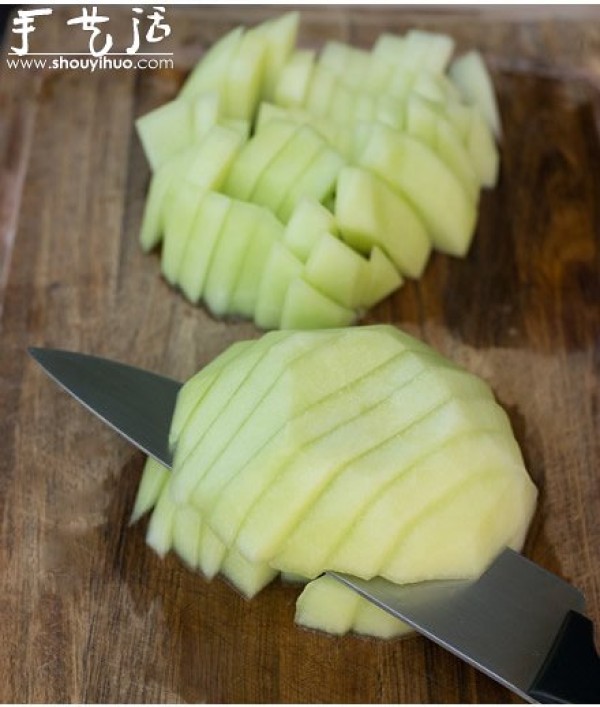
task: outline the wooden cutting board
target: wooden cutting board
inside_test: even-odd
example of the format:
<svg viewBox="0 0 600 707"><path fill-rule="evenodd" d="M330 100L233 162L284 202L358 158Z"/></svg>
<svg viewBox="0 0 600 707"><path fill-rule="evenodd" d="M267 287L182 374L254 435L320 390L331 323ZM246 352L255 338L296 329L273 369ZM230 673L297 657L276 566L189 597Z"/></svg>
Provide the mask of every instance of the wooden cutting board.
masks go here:
<svg viewBox="0 0 600 707"><path fill-rule="evenodd" d="M85 412L52 384L24 353L29 345L63 347L108 356L184 379L232 342L260 334L252 325L214 321L203 309L190 306L160 278L158 256L143 256L136 242L149 172L133 128L134 118L174 95L186 71L214 39L239 22L256 22L278 11L278 7L215 7L167 8L172 35L162 46L175 53L175 71L28 71L0 70L0 256L1 262L0 417L0 700L7 702L502 702L515 700L507 691L419 636L388 642L354 637L334 638L294 627L295 589L275 582L249 603L220 580L209 583L186 570L174 556L161 562L144 544L145 523L127 526L143 462L142 455ZM542 494L525 552L585 591L590 615L600 626L600 141L600 19L597 8L431 10L319 6L303 9L301 44L318 47L325 38L339 38L367 48L381 30L400 32L414 26L452 33L460 50L475 47L483 50L495 77L505 127L500 185L482 197L478 231L469 257L461 261L436 254L420 282L412 283L370 313L368 322L392 322L418 335L491 382L510 415L529 468ZM85 49L86 37L65 24L76 8L62 7L32 35L37 51L75 51ZM110 7L111 30L118 41L129 40L130 10Z"/></svg>

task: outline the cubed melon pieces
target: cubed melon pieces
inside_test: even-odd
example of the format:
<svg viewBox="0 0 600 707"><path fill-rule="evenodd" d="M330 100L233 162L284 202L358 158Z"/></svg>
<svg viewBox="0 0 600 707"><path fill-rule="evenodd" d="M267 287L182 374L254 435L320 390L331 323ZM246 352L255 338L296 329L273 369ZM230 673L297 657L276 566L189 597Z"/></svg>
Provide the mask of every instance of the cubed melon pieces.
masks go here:
<svg viewBox="0 0 600 707"><path fill-rule="evenodd" d="M309 580L329 569L367 578L380 575L395 583L478 576L505 546L520 548L537 498L508 419L488 385L415 339L388 325L330 330L319 332L274 332L229 352L183 386L174 412L177 428L173 472L169 479L154 462L147 462L134 517L154 506L146 540L161 556L173 548L189 566L211 576L219 570L246 596L252 596L280 572ZM406 629L365 605L342 586L320 579L308 583L298 604L297 622L337 634L353 631L387 638Z"/></svg>

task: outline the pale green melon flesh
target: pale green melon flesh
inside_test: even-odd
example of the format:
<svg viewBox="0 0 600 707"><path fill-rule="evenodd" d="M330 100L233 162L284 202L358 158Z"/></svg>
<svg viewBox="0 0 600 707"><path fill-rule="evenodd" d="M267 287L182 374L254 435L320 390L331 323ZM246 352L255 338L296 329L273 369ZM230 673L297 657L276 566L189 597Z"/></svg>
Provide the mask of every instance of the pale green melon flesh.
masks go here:
<svg viewBox="0 0 600 707"><path fill-rule="evenodd" d="M175 452L173 489L174 497L178 503L187 503L191 492L197 482L192 465L185 469L185 463L188 457L196 448L232 397L261 359L268 351L273 341L277 341L282 334L278 332L272 332L269 339L262 338L259 343L249 348L237 357L235 366L226 366L221 370L205 395L201 406L195 408L181 432Z"/></svg>
<svg viewBox="0 0 600 707"><path fill-rule="evenodd" d="M418 464L427 457L431 450L442 448L451 448L453 440L470 429L482 431L495 430L511 435L504 411L493 401L485 398L464 400L451 399L432 408L415 424L389 441L385 441L346 467L333 481L305 515L302 521L290 535L283 548L273 560L273 564L279 568L312 576L327 562L359 517L363 515L384 484L392 483L398 476L398 470L403 469L403 473L418 473ZM315 545L315 539L320 537L324 526L328 528L327 542L321 542ZM337 509L335 526L330 528L332 507ZM422 439L432 440L427 449L423 447Z"/></svg>
<svg viewBox="0 0 600 707"><path fill-rule="evenodd" d="M263 171L250 195L250 200L269 208L278 216L280 208L288 193L294 186L299 178L325 146L324 140L309 126L301 125L297 129L292 139L286 144L269 165L268 169Z"/></svg>
<svg viewBox="0 0 600 707"><path fill-rule="evenodd" d="M277 576L278 572L274 570L266 563L254 563L249 561L234 548L231 548L227 550L220 567L220 570L224 577L228 579L246 598L251 598L274 579Z"/></svg>
<svg viewBox="0 0 600 707"><path fill-rule="evenodd" d="M231 311L231 301L238 281L241 275L246 254L260 224L263 210L253 204L237 200L233 200L218 237L218 241L211 259L203 294L203 298L212 314L216 316L223 316Z"/></svg>
<svg viewBox="0 0 600 707"><path fill-rule="evenodd" d="M173 533L172 548L191 569L197 569L199 565L199 554L201 538L203 530L203 524L202 519L198 511L190 505L178 507L174 517L173 526Z"/></svg>
<svg viewBox="0 0 600 707"><path fill-rule="evenodd" d="M181 174L191 163L193 157L188 149L161 166L152 176L148 193L146 200L140 233L140 243L144 251L149 251L161 242L164 231L164 218L163 209L164 199L172 184L179 179Z"/></svg>
<svg viewBox="0 0 600 707"><path fill-rule="evenodd" d="M412 629L391 615L351 590L334 578L325 575L307 584L297 601L295 621L302 626L326 631L335 635L343 635L351 631L385 639L398 637L409 633Z"/></svg>
<svg viewBox="0 0 600 707"><path fill-rule="evenodd" d="M195 134L192 105L179 99L175 99L157 108L137 119L135 125L147 159L152 169L156 170L174 156L193 143Z"/></svg>
<svg viewBox="0 0 600 707"><path fill-rule="evenodd" d="M298 278L290 284L288 289L283 307L280 325L282 329L323 329L349 326L356 320L356 313L350 309L338 304L318 291L318 290L301 278Z"/></svg>
<svg viewBox="0 0 600 707"><path fill-rule="evenodd" d="M241 200L249 200L259 178L278 154L293 137L299 126L289 121L270 121L261 132L257 133L246 143L234 162L223 187L224 192Z"/></svg>
<svg viewBox="0 0 600 707"><path fill-rule="evenodd" d="M378 359L372 358L376 353L373 346L370 350L357 349L362 355L356 357L356 375L351 386L342 386L319 399L315 397L310 406L281 425L271 440L253 456L248 455L246 462L230 480L223 479L227 484L210 514L209 523L227 543L232 543L249 510L267 490L284 467L291 463L298 450L312 443L330 431L344 424L380 402L388 386L401 386L422 370L424 365L423 359L414 353L403 352L397 341L382 341ZM402 367L396 359L397 354L403 357Z"/></svg>
<svg viewBox="0 0 600 707"><path fill-rule="evenodd" d="M482 57L477 51L471 51L453 61L449 69L449 74L452 80L466 100L478 107L497 138L501 137L501 124L499 111L491 79Z"/></svg>
<svg viewBox="0 0 600 707"><path fill-rule="evenodd" d="M302 262L282 243L278 241L273 244L261 277L254 314L255 325L264 329L273 329L280 327L282 309L286 294L290 284L302 271Z"/></svg>
<svg viewBox="0 0 600 707"><path fill-rule="evenodd" d="M372 250L368 261L366 275L364 283L361 289L361 299L359 306L367 309L373 306L403 285L403 279L391 261L379 247L375 246Z"/></svg>
<svg viewBox="0 0 600 707"><path fill-rule="evenodd" d="M190 301L196 303L202 298L213 252L216 248L220 234L232 204L232 200L225 196L216 192L207 192L198 207L181 261L181 265L177 277L178 282L183 292Z"/></svg>
<svg viewBox="0 0 600 707"><path fill-rule="evenodd" d="M172 184L165 197L163 205L164 219L164 239L161 257L161 270L166 279L172 284L176 284L180 266L197 212L203 197L203 190L193 183L184 181L180 184Z"/></svg>
<svg viewBox="0 0 600 707"><path fill-rule="evenodd" d="M156 505L148 527L147 541L161 556L173 548L190 567L199 567L209 578L219 571L247 596L255 594L281 570L306 579L328 568L366 577L381 575L400 583L438 578L475 576L505 545L520 548L536 498L505 413L497 404L488 385L392 327L382 326L317 332L275 332L236 350L187 383L180 396L179 433L173 475L166 480L164 469L148 462L137 511ZM337 590L330 589L320 580L308 585L298 605L297 620L306 625L343 633L350 630L388 638L405 629ZM189 478L180 476L186 465Z"/></svg>
<svg viewBox="0 0 600 707"><path fill-rule="evenodd" d="M252 560L268 560L277 553L305 511L332 479L357 457L363 455L401 433L402 429L414 423L454 395L491 396L489 389L478 379L463 372L449 370L425 372L405 386L393 391L391 395L347 423L298 451L293 460L273 482L246 518L237 539L241 551Z"/></svg>
<svg viewBox="0 0 600 707"><path fill-rule="evenodd" d="M230 436L251 412L256 402L279 377L287 365L304 351L315 345L315 339L308 334L293 341L283 332L271 332L247 352L237 366L225 369L211 388L198 412L183 431L176 450L174 466L174 496L180 503L188 502L191 493L226 445ZM226 415L229 425L224 436L223 429L219 422L222 415Z"/></svg>
<svg viewBox="0 0 600 707"><path fill-rule="evenodd" d="M136 497L135 502L130 521L131 525L135 522L154 507L162 491L170 476L169 470L153 458L149 457L146 460Z"/></svg>
<svg viewBox="0 0 600 707"><path fill-rule="evenodd" d="M288 247L302 262L306 262L315 244L323 232L333 232L335 228L335 223L333 214L314 198L304 197L297 202L283 233L283 240Z"/></svg>
<svg viewBox="0 0 600 707"><path fill-rule="evenodd" d="M257 32L248 31L244 34L228 67L223 84L223 114L229 117L246 120L251 120L260 99L266 54L266 42L264 37Z"/></svg>
<svg viewBox="0 0 600 707"><path fill-rule="evenodd" d="M240 45L244 32L243 27L236 27L211 47L192 71L181 89L179 96L183 99L190 100L207 91L221 91L231 62Z"/></svg>
<svg viewBox="0 0 600 707"><path fill-rule="evenodd" d="M169 446L173 449L179 438L182 430L187 424L192 412L201 404L205 394L214 381L218 373L226 366L234 362L235 358L239 356L253 345L253 341L239 341L234 343L205 366L182 386L177 396L177 402L174 412L169 434Z"/></svg>
<svg viewBox="0 0 600 707"><path fill-rule="evenodd" d="M282 69L275 88L274 97L275 104L285 107L300 106L304 104L314 70L315 54L314 50L297 50L291 56Z"/></svg>
<svg viewBox="0 0 600 707"><path fill-rule="evenodd" d="M299 12L288 12L281 16L265 22L251 31L259 33L266 40L266 48L264 74L262 85L262 97L269 101L274 97L276 88L282 68L290 56L295 45L298 32L300 17Z"/></svg>
<svg viewBox="0 0 600 707"><path fill-rule="evenodd" d="M353 167L345 167L339 172L336 191L335 212L336 222L344 240L360 252L368 254L374 246L380 247L393 261L400 273L412 277L419 277L425 268L431 249L431 242L424 224L412 206L376 175L364 169Z"/></svg>
<svg viewBox="0 0 600 707"><path fill-rule="evenodd" d="M278 214L282 221L287 222L290 218L298 203L305 198L312 198L321 203L325 203L330 198L334 192L337 177L339 172L344 165L344 160L337 151L324 147L313 160L290 188L286 197L278 210Z"/></svg>
<svg viewBox="0 0 600 707"><path fill-rule="evenodd" d="M385 341L374 351L372 344L374 338L367 336L362 347L358 338L352 351L343 346L343 337L326 338L312 349L290 363L275 386L258 402L252 415L247 418L232 438L230 443L195 489L194 496L201 508L213 509L213 499L251 458L281 430L286 429L286 423L302 413L343 386L347 386L353 381L361 378L365 371L380 365L398 349L398 343L392 340ZM295 400L294 409L289 408L288 400ZM243 506L243 496L238 496L238 505ZM347 365L350 357L352 361L352 366ZM294 390L290 391L289 385L294 385ZM320 376L320 369L327 373Z"/></svg>
<svg viewBox="0 0 600 707"><path fill-rule="evenodd" d="M373 171L401 194L407 197L419 212L428 230L434 245L439 250L453 255L462 256L467 252L474 233L476 217L476 207L458 180L432 150L415 139L392 130L382 125L373 125L369 138L357 161L360 166Z"/></svg>
<svg viewBox="0 0 600 707"><path fill-rule="evenodd" d="M362 305L362 292L367 275L368 261L338 238L327 232L323 232L314 245L303 270L303 278L325 295L342 306L352 309Z"/></svg>
<svg viewBox="0 0 600 707"><path fill-rule="evenodd" d="M233 292L230 304L230 313L253 318L255 313L263 274L272 249L277 241L282 240L283 226L267 209L261 209L262 214L257 230L253 235L242 266L242 270Z"/></svg>

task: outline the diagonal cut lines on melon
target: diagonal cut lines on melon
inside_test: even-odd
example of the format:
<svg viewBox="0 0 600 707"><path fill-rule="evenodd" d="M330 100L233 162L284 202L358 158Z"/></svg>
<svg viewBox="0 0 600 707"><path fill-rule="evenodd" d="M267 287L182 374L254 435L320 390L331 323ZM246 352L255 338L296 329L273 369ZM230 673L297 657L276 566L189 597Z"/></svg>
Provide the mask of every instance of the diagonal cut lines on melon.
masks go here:
<svg viewBox="0 0 600 707"><path fill-rule="evenodd" d="M407 526L385 562L384 572L387 576L410 577L409 581L425 581L435 578L458 578L475 576L488 557L497 555L506 545L506 521L521 514L531 517L535 496L529 484L524 483L522 477L517 481L498 468L495 472L487 469L466 479L460 487L452 489L427 505L419 517ZM449 537L450 541L442 552L439 536ZM510 545L519 548L523 538L519 536ZM523 487L518 494L514 494L520 483Z"/></svg>
<svg viewBox="0 0 600 707"><path fill-rule="evenodd" d="M180 434L175 448L174 463L174 492L178 501L182 503L186 502L189 491L183 495L183 482L180 478L179 469L213 423L218 418L229 399L244 382L246 378L257 364L266 354L274 339L283 338L283 334L273 332L268 341L261 340L238 355L235 359L235 365L229 365L222 368L207 390L201 403L194 408Z"/></svg>
<svg viewBox="0 0 600 707"><path fill-rule="evenodd" d="M186 382L179 391L169 433L169 445L172 450L179 439L182 430L187 425L192 414L201 404L207 392L221 370L230 364L236 365L235 360L254 345L254 341L238 341L231 345Z"/></svg>
<svg viewBox="0 0 600 707"><path fill-rule="evenodd" d="M202 508L213 509L213 500L226 484L245 468L246 463L292 421L306 413L306 422L313 433L320 430L327 420L316 413L316 405L343 391L348 391L349 402L356 400L361 409L364 405L351 390L352 386L393 359L398 355L398 342L389 337L381 337L381 343L376 347L372 346L373 338L369 336L359 337L351 351L344 344L345 334L341 333L336 338L326 339L323 344L290 362L273 386L266 391L262 398L255 398L253 412L235 432L229 445L215 461L194 492L194 497ZM224 425L229 424L229 420L223 420ZM294 399L293 407L288 403Z"/></svg>
<svg viewBox="0 0 600 707"><path fill-rule="evenodd" d="M466 373L449 369L440 371L424 371L406 385L395 391L377 405L298 451L293 460L272 483L246 518L237 538L238 546L247 557L254 560L268 560L277 552L301 518L303 513L331 480L356 457L401 433L403 428L415 423L453 395L464 397L490 396L489 388L481 381Z"/></svg>
<svg viewBox="0 0 600 707"><path fill-rule="evenodd" d="M390 580L400 583L419 580L411 577L392 575L385 562L405 531L418 517L425 507L475 474L497 472L508 478L507 469L520 468L513 455L503 447L506 437L505 433L487 432L483 434L466 434L450 443L443 451L438 451L416 464L408 475L403 474L397 479L385 484L377 496L360 516L340 545L327 560L340 571L354 573L359 566L363 577L378 575L382 573ZM445 544L452 544L451 528L445 528L442 536ZM380 524L378 534L374 526L383 522L387 533L382 537ZM448 464L460 464L453 468L453 474L447 474ZM411 498L411 505L401 502L407 497Z"/></svg>
<svg viewBox="0 0 600 707"><path fill-rule="evenodd" d="M379 403L387 396L391 386L399 388L424 371L427 366L436 363L437 359L427 354L420 354L413 351L405 351L382 362L324 398L275 430L271 439L253 456L249 456L235 476L235 469L219 469L217 478L221 480L220 474L230 473L231 480L220 496L210 517L215 528L228 542L233 540L235 520L243 518L247 508L261 495L300 448L322 437L328 432L341 426ZM271 454L275 462L269 462ZM243 506L240 499L244 499Z"/></svg>
<svg viewBox="0 0 600 707"><path fill-rule="evenodd" d="M253 454L248 456L239 469L229 469L229 474L207 520L226 543L233 543L240 527L247 515L270 486L293 460L298 451L351 421L379 404L389 396L389 386L396 388L406 385L416 376L423 372L427 364L423 356L408 350L394 355L356 378L352 383L332 392L322 399L274 430L273 435Z"/></svg>
<svg viewBox="0 0 600 707"><path fill-rule="evenodd" d="M358 518L376 497L382 485L394 482L401 468L406 475L418 463L424 460L437 448L444 448L469 430L498 431L510 435L511 429L504 411L490 398L462 400L450 400L443 403L394 437L359 456L337 475L313 503L272 561L279 569L315 576L326 566L327 559L341 542ZM432 440L429 448L424 448L422 439ZM326 528L327 543L321 542ZM335 510L335 523L332 523L332 514Z"/></svg>
<svg viewBox="0 0 600 707"><path fill-rule="evenodd" d="M193 448L179 458L179 444L176 450L174 469L174 493L177 500L183 503L188 501L190 494L197 486L204 475L230 441L257 404L277 382L284 371L295 359L305 354L315 355L313 349L318 349L335 335L331 332L324 332L317 340L301 331L299 338L292 339L280 332L281 336L271 345L272 339L253 356L252 364L244 373L230 376L235 380L235 385L228 385L228 396L223 398L223 392L219 391L220 402L215 405L215 416L211 415L209 424L202 418L199 422L200 434L196 431L195 426L191 427L190 440L194 440ZM204 511L201 504L194 501L197 507ZM222 424L223 420L227 420L227 424ZM187 427L181 438L183 440Z"/></svg>

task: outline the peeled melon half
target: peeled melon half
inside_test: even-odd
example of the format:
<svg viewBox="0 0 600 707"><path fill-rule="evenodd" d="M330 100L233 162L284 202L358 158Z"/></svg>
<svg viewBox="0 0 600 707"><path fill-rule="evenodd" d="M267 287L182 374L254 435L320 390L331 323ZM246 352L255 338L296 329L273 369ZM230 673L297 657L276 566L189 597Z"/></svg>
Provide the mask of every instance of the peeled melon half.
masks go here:
<svg viewBox="0 0 600 707"><path fill-rule="evenodd" d="M147 540L161 556L173 548L189 566L211 576L219 570L246 596L251 596L280 572L308 582L298 603L297 622L337 634L353 631L387 638L405 632L407 628L360 600L348 588L319 577L326 569L368 578L379 575L399 584L446 578L465 578L479 575L505 546L521 548L537 497L506 415L486 382L452 363L421 342L386 324L352 329L330 329L318 332L278 331L234 347L183 386L175 411L173 475L168 478L152 461L146 466L134 517L154 506Z"/></svg>

